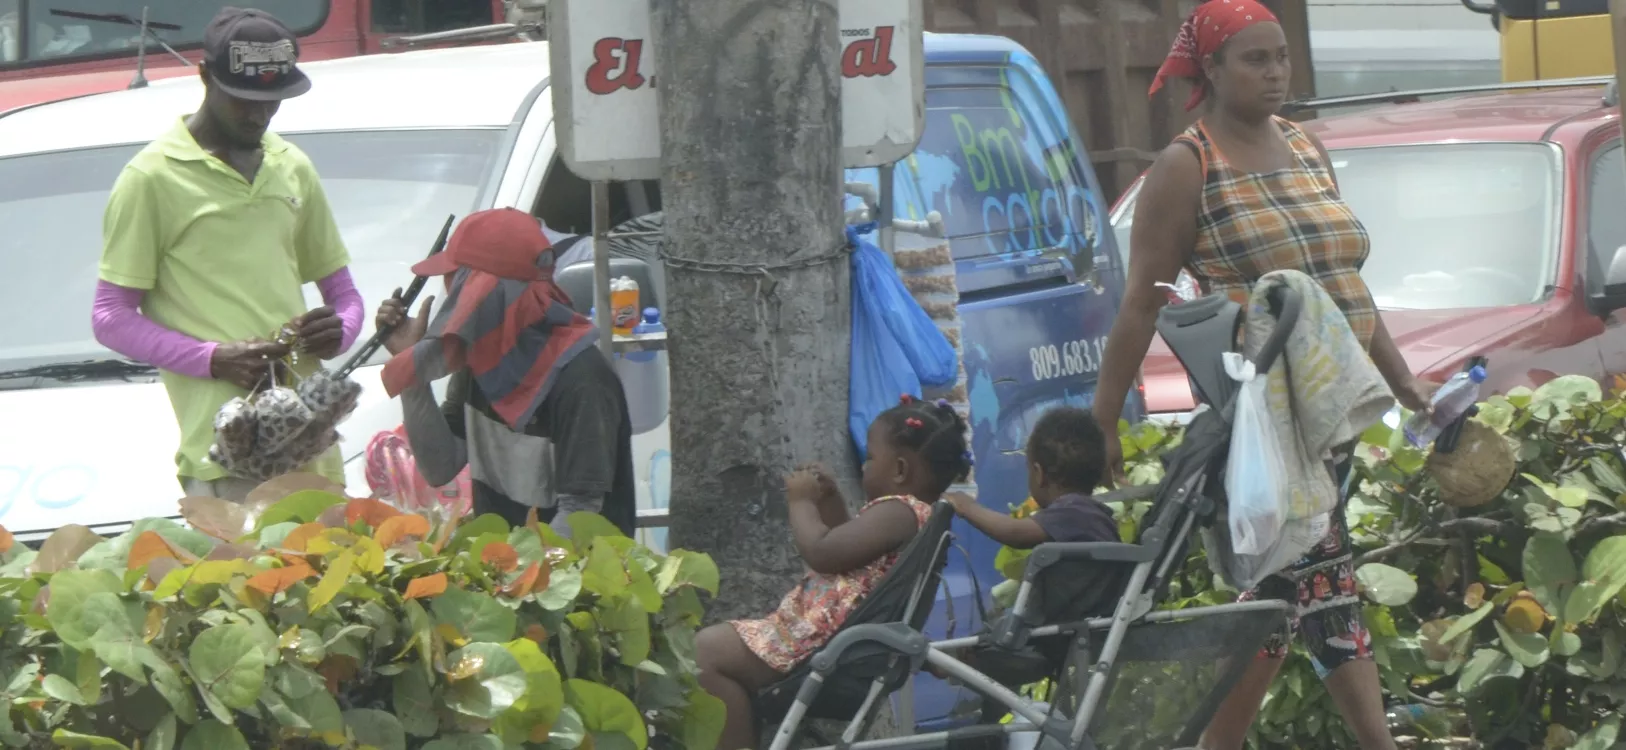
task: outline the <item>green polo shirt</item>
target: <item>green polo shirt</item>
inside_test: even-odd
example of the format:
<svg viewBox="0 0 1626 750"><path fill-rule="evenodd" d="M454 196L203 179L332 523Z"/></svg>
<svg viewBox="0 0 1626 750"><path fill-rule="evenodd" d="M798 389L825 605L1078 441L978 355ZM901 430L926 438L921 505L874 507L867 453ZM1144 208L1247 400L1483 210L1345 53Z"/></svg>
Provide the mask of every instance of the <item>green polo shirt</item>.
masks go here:
<svg viewBox="0 0 1626 750"><path fill-rule="evenodd" d="M224 343L259 337L270 339L283 324L307 311L301 288L348 266L349 258L314 166L303 152L273 133L263 137L264 160L252 184L237 171L199 147L182 119L166 134L143 149L124 167L112 190L104 217L104 249L98 272L103 281L145 291L141 311L158 324L201 340ZM182 439L176 458L180 476L212 481L227 476L225 470L208 459L215 415L227 400L247 393L225 381L195 378L164 370L161 374L179 424ZM342 460L336 446L308 468L342 483ZM295 369L306 375L321 365L315 357L302 357Z"/></svg>

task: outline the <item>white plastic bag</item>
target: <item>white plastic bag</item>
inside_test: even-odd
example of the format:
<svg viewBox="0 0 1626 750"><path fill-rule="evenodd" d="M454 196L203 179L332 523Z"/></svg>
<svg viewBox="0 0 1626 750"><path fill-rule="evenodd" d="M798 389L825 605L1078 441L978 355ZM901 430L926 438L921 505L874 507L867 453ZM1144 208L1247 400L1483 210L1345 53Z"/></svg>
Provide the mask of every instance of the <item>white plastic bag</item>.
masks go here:
<svg viewBox="0 0 1626 750"><path fill-rule="evenodd" d="M1235 406L1225 485L1228 502L1228 519L1233 551L1239 555L1260 556L1270 549L1279 538L1286 519L1288 501L1285 463L1265 399L1266 377L1256 372L1253 364L1240 354L1228 352L1222 355L1224 368L1229 376L1240 384Z"/></svg>

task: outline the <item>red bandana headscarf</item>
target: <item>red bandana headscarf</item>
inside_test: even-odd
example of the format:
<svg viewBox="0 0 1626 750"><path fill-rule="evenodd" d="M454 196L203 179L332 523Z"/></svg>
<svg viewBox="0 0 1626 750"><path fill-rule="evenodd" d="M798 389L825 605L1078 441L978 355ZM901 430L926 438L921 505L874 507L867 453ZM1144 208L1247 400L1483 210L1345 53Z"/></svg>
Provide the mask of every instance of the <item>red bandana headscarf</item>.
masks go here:
<svg viewBox="0 0 1626 750"><path fill-rule="evenodd" d="M1167 58L1157 72L1148 92L1149 96L1160 90L1168 78L1183 78L1198 83L1202 77L1201 61L1240 31L1257 23L1279 22L1270 10L1255 0L1206 0L1193 11L1181 26ZM1188 111L1194 109L1204 99L1205 91L1201 85L1196 85L1184 108Z"/></svg>

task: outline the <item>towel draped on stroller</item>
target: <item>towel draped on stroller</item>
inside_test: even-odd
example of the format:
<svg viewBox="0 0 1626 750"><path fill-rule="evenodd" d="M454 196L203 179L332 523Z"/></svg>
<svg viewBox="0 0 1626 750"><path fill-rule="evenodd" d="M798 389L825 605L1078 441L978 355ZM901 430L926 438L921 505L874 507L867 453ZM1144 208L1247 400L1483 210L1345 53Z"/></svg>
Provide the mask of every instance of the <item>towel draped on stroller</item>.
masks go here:
<svg viewBox="0 0 1626 750"><path fill-rule="evenodd" d="M1219 362L1237 330L1241 306L1221 296L1213 296L1163 309L1157 328L1188 370L1202 406L1193 415L1182 443L1164 456L1165 478L1156 488L1139 488L1100 496L1107 503L1151 499L1135 542L1048 543L1032 550L1014 605L976 636L932 643L924 633L950 545L952 510L943 502L887 575L828 644L781 681L759 694L758 718L778 725L771 747L780 750L807 743L809 719L847 720L847 729L832 747L856 749L960 746L1020 732L1040 732L1042 748L1159 748L1192 746L1266 638L1283 626L1292 606L1284 601L1255 601L1173 610L1157 610L1184 566L1195 532L1213 526L1225 507L1223 488L1235 387ZM1015 719L885 740L862 740L883 699L927 665L984 696ZM1281 352L1298 310L1297 295L1287 289L1273 297L1279 324L1253 360L1265 372ZM1051 679L1054 691L1045 704L1019 696L1017 687L1044 679ZM969 664L955 656L968 650L974 654Z"/></svg>

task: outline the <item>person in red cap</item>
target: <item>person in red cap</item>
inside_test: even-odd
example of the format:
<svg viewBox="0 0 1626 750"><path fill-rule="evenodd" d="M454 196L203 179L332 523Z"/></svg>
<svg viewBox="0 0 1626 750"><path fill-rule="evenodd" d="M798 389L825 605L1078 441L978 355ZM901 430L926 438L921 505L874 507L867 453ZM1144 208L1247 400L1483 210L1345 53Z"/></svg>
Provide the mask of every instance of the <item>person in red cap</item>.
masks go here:
<svg viewBox="0 0 1626 750"><path fill-rule="evenodd" d="M1171 77L1191 83L1186 110L1203 107L1199 120L1161 153L1146 176L1137 201L1125 295L1105 349L1094 410L1107 439L1110 465L1121 472L1122 458L1117 431L1122 404L1147 352L1158 311L1167 300L1156 285L1173 282L1184 267L1208 293L1223 293L1245 302L1254 282L1270 272L1295 269L1316 279L1337 305L1402 406L1427 410L1433 388L1415 378L1397 349L1359 272L1371 246L1367 231L1342 198L1326 150L1312 134L1276 114L1289 95L1289 46L1275 15L1255 0L1206 0L1189 15L1149 90L1156 94ZM1211 750L1240 748L1296 633L1362 748L1373 750L1395 748L1385 720L1380 681L1354 583L1352 547L1342 502L1336 504L1325 538L1304 559L1241 597L1286 599L1298 607L1288 630L1273 637L1207 729L1203 744ZM1345 486L1352 446L1335 452L1337 485Z"/></svg>
<svg viewBox="0 0 1626 750"><path fill-rule="evenodd" d="M200 75L205 90L201 107L137 154L119 173L104 214L104 245L92 315L94 336L107 348L160 370L179 424L178 477L186 494L241 501L259 483L233 476L209 458L214 418L224 403L266 383L272 364L290 353L288 347L268 340L285 327L296 330L303 355L293 364L296 374L307 375L351 346L360 331L365 311L348 269L350 259L313 163L303 152L267 129L281 102L309 91L312 82L297 68L298 41L275 17L255 9L223 8L206 28ZM345 479L337 446L307 468L340 483ZM308 311L302 286L315 283L325 304Z"/></svg>
<svg viewBox="0 0 1626 750"><path fill-rule="evenodd" d="M447 484L467 465L474 487L473 512L498 514L514 526L523 524L531 508L558 533L569 537L568 516L575 511L598 512L629 536L634 535L636 503L631 444L632 432L625 394L607 356L597 347L595 326L574 310L566 293L553 282L554 251L536 218L512 208L471 213L457 226L444 251L412 267L417 276L446 278L447 301L432 319L434 296L423 300L416 317L408 317L398 292L380 306L376 319L380 330L396 326L383 345L394 355L382 371L387 393L402 397L405 427L419 470L432 487ZM437 405L429 384L450 376L446 403Z"/></svg>

